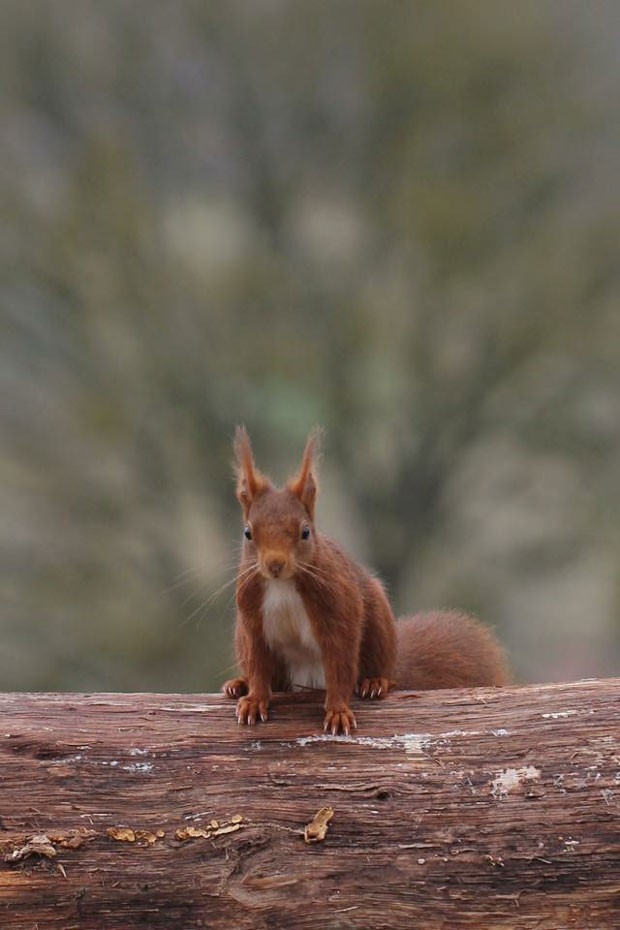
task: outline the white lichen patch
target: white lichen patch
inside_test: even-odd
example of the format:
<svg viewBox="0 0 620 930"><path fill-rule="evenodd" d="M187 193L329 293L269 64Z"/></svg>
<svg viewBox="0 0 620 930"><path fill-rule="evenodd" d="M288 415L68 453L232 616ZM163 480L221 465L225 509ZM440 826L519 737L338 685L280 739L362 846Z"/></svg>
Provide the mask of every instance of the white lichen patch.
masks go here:
<svg viewBox="0 0 620 930"><path fill-rule="evenodd" d="M334 736L330 734L321 734L298 738L294 743L302 748L315 743L330 742L345 743L364 746L370 748L381 750L403 748L403 742L407 737L394 736L388 737L367 737L352 735L340 735ZM415 734L411 736L422 738Z"/></svg>
<svg viewBox="0 0 620 930"><path fill-rule="evenodd" d="M359 736L355 734L334 736L330 734L323 734L301 737L296 740L294 745L305 747L314 743L331 742L349 743L379 750L396 750L401 749L410 754L423 754L433 749L437 750L447 747L451 740L458 738L478 737L490 733L497 737L504 737L510 735L506 729L499 729L485 732L476 730L472 731L456 729L437 734L423 733L413 733L397 734L386 737L375 737Z"/></svg>
<svg viewBox="0 0 620 930"><path fill-rule="evenodd" d="M498 798L502 798L519 786L525 783L538 780L541 776L540 770L533 766L526 766L518 768L508 768L499 773L491 783L491 792L494 797Z"/></svg>
<svg viewBox="0 0 620 930"><path fill-rule="evenodd" d="M154 767L152 763L146 762L141 763L133 763L120 766L125 771L135 773L139 773L146 774L152 772Z"/></svg>
<svg viewBox="0 0 620 930"><path fill-rule="evenodd" d="M155 754L149 749L132 746L125 751L131 760L117 759L104 759L93 757L92 751L93 747L89 744L84 744L75 747L79 752L47 761L47 765L61 768L71 766L100 767L116 769L133 773L140 773L144 774L153 771L154 767L153 762L147 761L148 757L155 759Z"/></svg>
<svg viewBox="0 0 620 930"><path fill-rule="evenodd" d="M90 759L82 754L76 754L76 755L48 761L48 766L64 766L75 765L80 763L95 767L107 767L121 770L133 773L147 774L153 771L154 767L153 763L149 762L135 762L123 763L118 760L102 760ZM145 756L146 752L131 750L130 755L135 757L138 754Z"/></svg>
<svg viewBox="0 0 620 930"><path fill-rule="evenodd" d="M74 764L82 761L84 757L82 754L78 754L74 755L56 759L52 759L47 762L47 766L64 766Z"/></svg>
<svg viewBox="0 0 620 930"><path fill-rule="evenodd" d="M167 711L184 714L199 713L201 714L216 710L218 709L218 705L214 703L213 704L199 703L180 703L162 704L157 707L158 712L161 711Z"/></svg>
<svg viewBox="0 0 620 930"><path fill-rule="evenodd" d="M399 738L402 747L407 753L418 754L423 754L429 749L433 740L429 734L421 734L409 733L411 734L406 734Z"/></svg>
<svg viewBox="0 0 620 930"><path fill-rule="evenodd" d="M341 735L335 736L328 734L323 734L297 738L294 744L303 747L316 743L329 742L346 743L378 750L388 750L401 749L408 753L417 754L422 754L428 749L433 738L428 734L411 733L386 737L371 737L352 735Z"/></svg>
<svg viewBox="0 0 620 930"><path fill-rule="evenodd" d="M577 710L569 710L563 711L550 713L546 713L542 714L543 719L550 719L554 720L566 718L577 714Z"/></svg>

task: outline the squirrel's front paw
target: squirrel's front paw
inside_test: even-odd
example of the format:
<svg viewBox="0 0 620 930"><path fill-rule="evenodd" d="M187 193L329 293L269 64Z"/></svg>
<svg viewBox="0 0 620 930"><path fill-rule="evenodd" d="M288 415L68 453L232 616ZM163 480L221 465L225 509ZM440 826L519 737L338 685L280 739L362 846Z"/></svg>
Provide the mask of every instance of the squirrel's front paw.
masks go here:
<svg viewBox="0 0 620 930"><path fill-rule="evenodd" d="M268 718L268 700L259 698L250 694L246 696L241 697L238 702L236 712L238 723L242 724L254 725L259 721L266 722Z"/></svg>
<svg viewBox="0 0 620 930"><path fill-rule="evenodd" d="M248 688L246 680L242 678L234 678L226 681L222 686L223 693L228 697L236 699L248 693Z"/></svg>
<svg viewBox="0 0 620 930"><path fill-rule="evenodd" d="M357 724L353 712L346 705L342 705L336 708L326 708L326 714L324 720L324 732L330 732L335 736L339 734L349 736L352 729L357 729Z"/></svg>
<svg viewBox="0 0 620 930"><path fill-rule="evenodd" d="M382 677L377 677L373 678L362 678L358 683L356 691L359 696L363 699L372 699L384 697L388 692L392 684L390 679Z"/></svg>

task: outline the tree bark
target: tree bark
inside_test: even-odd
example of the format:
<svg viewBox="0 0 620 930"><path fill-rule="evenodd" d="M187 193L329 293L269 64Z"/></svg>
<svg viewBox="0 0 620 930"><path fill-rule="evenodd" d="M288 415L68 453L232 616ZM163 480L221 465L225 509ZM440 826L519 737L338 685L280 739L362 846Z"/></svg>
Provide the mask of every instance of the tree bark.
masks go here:
<svg viewBox="0 0 620 930"><path fill-rule="evenodd" d="M10 694L0 696L0 924L3 930L132 930L136 928L314 928L340 930L385 928L551 930L602 930L620 927L620 679L518 688L391 694L385 701L355 704L359 728L350 738L323 735L320 695L281 695L274 702L269 723L239 728L231 701L214 695ZM333 808L333 819L323 813L323 840L304 842L304 828L321 808Z"/></svg>

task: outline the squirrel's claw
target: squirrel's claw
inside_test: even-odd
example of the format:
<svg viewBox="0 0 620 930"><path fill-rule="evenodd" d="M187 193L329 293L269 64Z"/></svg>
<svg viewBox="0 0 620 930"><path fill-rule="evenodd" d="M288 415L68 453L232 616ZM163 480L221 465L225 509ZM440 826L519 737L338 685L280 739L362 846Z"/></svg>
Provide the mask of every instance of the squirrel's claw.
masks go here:
<svg viewBox="0 0 620 930"><path fill-rule="evenodd" d="M362 699L374 699L384 697L388 692L392 684L390 679L383 677L378 677L374 678L364 678L359 680L356 692Z"/></svg>
<svg viewBox="0 0 620 930"><path fill-rule="evenodd" d="M341 735L349 736L352 729L357 729L357 724L355 718L352 712L347 706L339 710L333 709L328 709L324 721L324 732L330 732L334 736Z"/></svg>
<svg viewBox="0 0 620 930"><path fill-rule="evenodd" d="M268 701L253 697L251 695L241 697L238 702L236 713L239 725L254 725L259 721L266 722L268 718Z"/></svg>
<svg viewBox="0 0 620 930"><path fill-rule="evenodd" d="M234 678L226 681L222 686L222 690L225 695L230 698L237 699L247 694L248 690L247 682L242 678Z"/></svg>

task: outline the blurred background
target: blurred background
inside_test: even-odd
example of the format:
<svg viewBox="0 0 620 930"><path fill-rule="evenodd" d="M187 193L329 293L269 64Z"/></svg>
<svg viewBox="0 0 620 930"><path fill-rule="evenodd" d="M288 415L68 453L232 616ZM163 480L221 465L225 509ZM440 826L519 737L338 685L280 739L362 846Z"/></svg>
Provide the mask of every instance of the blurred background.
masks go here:
<svg viewBox="0 0 620 930"><path fill-rule="evenodd" d="M297 468L307 431L318 422L325 427L318 524L384 577L398 612L457 604L496 627L523 682L617 675L620 665L620 192L620 6L613 0L460 0L399 2L370 0L131 0L4 0L0 75L1 316L0 689L205 691L218 689L231 664L234 566L242 529L230 474L234 423L247 423L260 467L279 482Z"/></svg>

